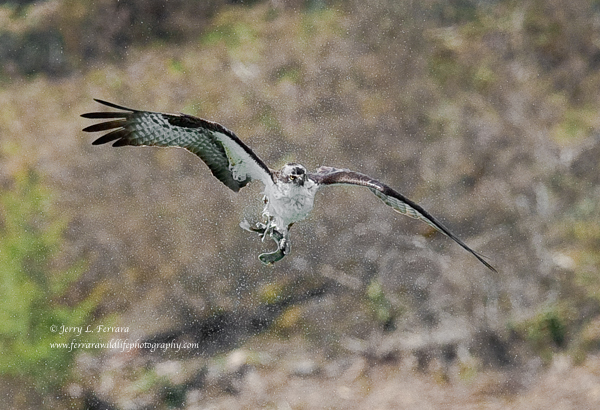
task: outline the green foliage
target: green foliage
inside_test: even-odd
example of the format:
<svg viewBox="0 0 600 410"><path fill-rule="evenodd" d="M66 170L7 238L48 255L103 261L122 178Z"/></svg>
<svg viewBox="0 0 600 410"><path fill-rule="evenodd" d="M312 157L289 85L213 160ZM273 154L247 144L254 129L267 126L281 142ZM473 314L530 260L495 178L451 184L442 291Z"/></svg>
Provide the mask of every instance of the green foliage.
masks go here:
<svg viewBox="0 0 600 410"><path fill-rule="evenodd" d="M80 263L61 271L51 271L51 264L62 243L62 235L66 223L65 218L59 217L52 208L51 195L34 172L26 170L16 174L10 188L0 191L0 374L35 378L37 386L43 389L59 385L67 376L74 352L67 349L51 348L50 343L69 343L74 334L60 334L60 326L83 326L95 304L91 298L69 307L60 301L69 285L81 275L85 265Z"/></svg>
<svg viewBox="0 0 600 410"><path fill-rule="evenodd" d="M379 281L375 279L371 281L366 290L366 295L375 315L377 322L381 324L385 330L394 330L394 322L396 315L390 302L386 297L381 284Z"/></svg>
<svg viewBox="0 0 600 410"><path fill-rule="evenodd" d="M440 23L448 25L468 22L476 19L478 10L477 2L472 0L451 0L449 1L434 2L432 6L432 10L435 17L439 19Z"/></svg>
<svg viewBox="0 0 600 410"><path fill-rule="evenodd" d="M185 404L187 389L185 385L168 385L163 387L163 398L166 405L170 408L183 408Z"/></svg>
<svg viewBox="0 0 600 410"><path fill-rule="evenodd" d="M566 52L562 49L564 38L564 26L565 21L561 21L556 12L551 5L549 6L543 1L532 1L531 6L526 9L523 25L526 32L530 39L535 51L549 59L558 59Z"/></svg>
<svg viewBox="0 0 600 410"><path fill-rule="evenodd" d="M572 259L576 268L573 276L575 284L579 286L585 296L600 303L600 278L598 274L600 263L600 256L598 252L600 245L600 207L596 198L592 196L586 196L582 200L578 201L571 207L570 212L563 217L563 221L570 243L577 244L568 254L568 257ZM592 161L597 164L597 159L593 158Z"/></svg>
<svg viewBox="0 0 600 410"><path fill-rule="evenodd" d="M568 342L569 330L569 325L573 323L573 316L570 309L562 305L552 305L543 310L531 318L516 325L513 329L523 336L540 356L543 360L550 361L553 353L558 349L566 348Z"/></svg>
<svg viewBox="0 0 600 410"><path fill-rule="evenodd" d="M213 47L218 45L222 45L231 57L244 63L254 63L260 58L262 42L259 36L260 24L251 24L239 16L244 11L233 8L222 14L211 29L201 36L201 43L206 47ZM263 14L257 14L256 19L262 19Z"/></svg>
<svg viewBox="0 0 600 410"><path fill-rule="evenodd" d="M245 40L255 39L255 34L249 25L242 22L231 22L227 21L218 25L203 35L201 40L204 45L209 46L222 42L229 48L236 48L243 44Z"/></svg>

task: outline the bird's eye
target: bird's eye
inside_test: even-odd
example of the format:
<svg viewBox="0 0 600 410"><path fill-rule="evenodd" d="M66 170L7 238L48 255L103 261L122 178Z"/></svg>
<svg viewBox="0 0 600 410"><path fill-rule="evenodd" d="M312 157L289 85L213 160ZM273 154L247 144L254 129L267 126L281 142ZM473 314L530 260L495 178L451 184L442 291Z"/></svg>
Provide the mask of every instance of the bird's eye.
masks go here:
<svg viewBox="0 0 600 410"><path fill-rule="evenodd" d="M294 175L290 175L289 178L292 182L294 180L298 177Z"/></svg>

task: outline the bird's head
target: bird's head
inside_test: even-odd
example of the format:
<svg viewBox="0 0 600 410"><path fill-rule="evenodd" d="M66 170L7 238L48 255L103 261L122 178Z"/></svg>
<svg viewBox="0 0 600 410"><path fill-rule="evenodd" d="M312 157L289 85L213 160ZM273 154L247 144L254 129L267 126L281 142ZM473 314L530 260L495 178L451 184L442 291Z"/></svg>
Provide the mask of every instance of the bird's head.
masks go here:
<svg viewBox="0 0 600 410"><path fill-rule="evenodd" d="M290 163L283 166L279 174L280 178L283 182L290 183L300 186L303 186L306 179L306 173L307 171L305 167L299 164L294 163Z"/></svg>

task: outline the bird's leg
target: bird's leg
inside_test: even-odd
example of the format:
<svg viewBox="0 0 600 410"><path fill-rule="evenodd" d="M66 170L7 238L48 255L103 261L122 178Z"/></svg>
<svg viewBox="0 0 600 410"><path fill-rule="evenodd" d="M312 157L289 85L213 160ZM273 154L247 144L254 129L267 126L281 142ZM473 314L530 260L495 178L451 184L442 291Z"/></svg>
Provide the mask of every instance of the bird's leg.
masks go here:
<svg viewBox="0 0 600 410"><path fill-rule="evenodd" d="M259 222L257 223L256 223L255 227L250 227L249 230L250 230L257 233L264 239L266 232L267 234L268 229L267 225Z"/></svg>
<svg viewBox="0 0 600 410"><path fill-rule="evenodd" d="M289 238L289 229L292 224L291 224L285 229L284 234L275 229L271 229L269 236L277 243L278 247L274 252L260 254L259 258L263 264L268 265L272 264L280 260L285 256L290 253L291 249Z"/></svg>
<svg viewBox="0 0 600 410"><path fill-rule="evenodd" d="M289 239L289 230L293 224L289 224L283 232L278 231L272 222L272 218L270 216L266 223L257 223L253 227L245 220L240 223L240 227L251 232L255 232L259 234L263 241L268 237L275 241L277 244L277 249L273 252L260 254L259 259L266 265L272 264L280 260L291 251L291 247Z"/></svg>
<svg viewBox="0 0 600 410"><path fill-rule="evenodd" d="M258 222L252 227L247 220L243 220L240 224L240 227L248 231L258 233L263 241L268 236L270 236L273 228L268 220L267 224Z"/></svg>

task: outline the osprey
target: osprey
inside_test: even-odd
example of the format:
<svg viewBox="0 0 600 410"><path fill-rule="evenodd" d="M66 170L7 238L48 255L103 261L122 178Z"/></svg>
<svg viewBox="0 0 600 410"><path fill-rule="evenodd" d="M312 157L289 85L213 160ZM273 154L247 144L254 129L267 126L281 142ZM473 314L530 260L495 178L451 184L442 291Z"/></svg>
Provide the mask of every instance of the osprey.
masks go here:
<svg viewBox="0 0 600 410"><path fill-rule="evenodd" d="M272 170L246 145L231 131L219 124L185 114L172 114L135 110L104 101L95 99L98 103L123 111L115 112L95 112L82 114L86 119L109 119L82 129L86 132L111 131L94 141L93 146L113 142L112 146L151 146L184 148L201 158L211 170L213 175L236 193L252 180L260 180L264 185L264 222L252 226L245 220L239 225L243 228L259 234L263 240L271 237L277 244L277 250L259 255L259 259L266 265L279 261L290 252L289 230L293 224L306 218L312 209L316 192L322 187L332 185L355 185L367 187L387 205L402 214L421 220L452 239L492 271L496 271L483 257L472 249L423 208L386 185L364 174L344 169L322 166L314 173L307 172L304 166L294 163L285 164L279 171Z"/></svg>

